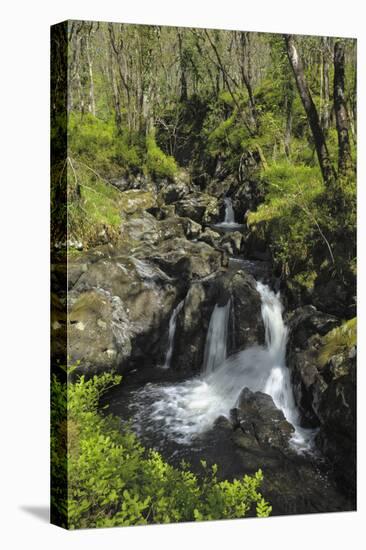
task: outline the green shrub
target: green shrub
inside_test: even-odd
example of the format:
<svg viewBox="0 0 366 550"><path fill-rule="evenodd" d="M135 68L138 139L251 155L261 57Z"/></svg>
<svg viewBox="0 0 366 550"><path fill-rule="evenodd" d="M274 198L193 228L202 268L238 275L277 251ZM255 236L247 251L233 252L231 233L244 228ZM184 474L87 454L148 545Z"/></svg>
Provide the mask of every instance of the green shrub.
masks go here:
<svg viewBox="0 0 366 550"><path fill-rule="evenodd" d="M338 327L335 328L326 334L322 339L322 345L319 352L318 360L321 367L325 366L332 356L342 353L348 353L352 347L356 345L357 339L357 318L355 317L347 321Z"/></svg>
<svg viewBox="0 0 366 550"><path fill-rule="evenodd" d="M178 173L178 167L174 158L171 156L165 154L156 143L155 132L151 131L146 138L146 148L147 150L145 167L147 172L155 178L162 178L166 177L172 179Z"/></svg>
<svg viewBox="0 0 366 550"><path fill-rule="evenodd" d="M313 271L312 254L314 242L320 240L324 250L324 256L328 255L327 246L319 231L324 221L324 216L316 202L324 191L319 168L302 165L293 165L286 161L272 164L261 175L261 184L265 190L265 200L255 212L251 212L248 217L248 225L262 238L268 242L276 263L281 266L284 272L293 276L304 269L308 272Z"/></svg>
<svg viewBox="0 0 366 550"><path fill-rule="evenodd" d="M70 156L80 158L91 165L95 170L100 171L104 175L108 174L112 161L115 138L115 127L113 121L104 121L97 118L90 114L81 115L72 113L69 118L68 131L68 148Z"/></svg>
<svg viewBox="0 0 366 550"><path fill-rule="evenodd" d="M97 412L100 397L109 387L120 382L121 377L105 374L86 381L83 376L67 386L67 456L64 450L66 385L59 382L55 375L52 379L52 425L51 444L53 487L52 502L57 511L63 525L73 529L77 528L117 526L243 517L253 511L260 517L269 516L271 508L258 491L263 478L261 471L233 482L217 480L217 466L210 468L202 460L203 476L194 475L184 463L181 469L174 468L163 460L159 453L144 449L133 434L126 427L121 431L120 421L112 416L103 416ZM57 491L57 483L61 478L58 468L60 464L66 465L66 457L68 470L68 496L64 499L62 492Z"/></svg>

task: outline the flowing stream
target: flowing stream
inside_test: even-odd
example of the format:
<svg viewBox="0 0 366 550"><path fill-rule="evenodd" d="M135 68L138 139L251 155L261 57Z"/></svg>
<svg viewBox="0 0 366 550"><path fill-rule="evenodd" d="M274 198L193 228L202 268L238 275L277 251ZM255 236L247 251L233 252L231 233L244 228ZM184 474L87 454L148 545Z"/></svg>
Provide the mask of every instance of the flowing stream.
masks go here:
<svg viewBox="0 0 366 550"><path fill-rule="evenodd" d="M176 329L176 324L177 318L184 304L184 300L182 300L176 307L173 312L170 318L169 324L168 341L168 346L164 364L163 363L162 368L167 369L170 367L174 346L174 340Z"/></svg>
<svg viewBox="0 0 366 550"><path fill-rule="evenodd" d="M220 415L229 416L230 409L234 407L243 388L247 387L253 391L260 391L271 395L277 407L282 410L286 418L296 429L291 442L294 448L300 452L311 449L314 431L304 429L299 426L299 416L294 401L289 373L285 363L287 332L282 316L282 306L279 295L270 290L268 286L258 282L256 286L262 301L262 316L265 328L265 346L253 346L228 357L226 350L230 309L230 299L224 307L216 305L212 314L206 340L203 369L200 376L175 384L162 385L150 383L136 391L134 402L134 425L138 432L142 425L144 430L156 432L161 429L168 438L182 444L189 444L198 435L210 428ZM171 320L171 330L178 314L175 310ZM168 345L173 345L173 336ZM168 350L170 359L173 351Z"/></svg>
<svg viewBox="0 0 366 550"><path fill-rule="evenodd" d="M228 197L227 196L224 200L225 208L225 216L224 223L228 224L232 224L235 223L235 219L234 212L232 204L232 200Z"/></svg>
<svg viewBox="0 0 366 550"><path fill-rule="evenodd" d="M230 300L228 300L227 304L221 307L217 304L216 304L211 317L206 340L204 356L203 371L206 375L211 373L224 362L227 356L227 344L228 326L230 311Z"/></svg>
<svg viewBox="0 0 366 550"><path fill-rule="evenodd" d="M224 199L225 210L224 221L216 224L215 223L214 227L228 231L234 231L242 228L243 225L235 222L235 216L231 198L226 196Z"/></svg>

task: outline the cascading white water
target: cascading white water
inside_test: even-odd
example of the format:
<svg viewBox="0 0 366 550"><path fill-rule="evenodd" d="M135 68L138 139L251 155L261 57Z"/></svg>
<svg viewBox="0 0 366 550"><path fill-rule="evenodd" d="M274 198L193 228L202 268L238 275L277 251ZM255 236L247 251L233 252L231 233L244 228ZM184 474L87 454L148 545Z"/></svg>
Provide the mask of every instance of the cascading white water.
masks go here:
<svg viewBox="0 0 366 550"><path fill-rule="evenodd" d="M170 368L171 360L173 354L174 344L174 340L176 329L176 324L177 318L184 304L184 300L182 300L176 307L173 311L169 321L168 342L168 346L165 361L161 368L167 369Z"/></svg>
<svg viewBox="0 0 366 550"><path fill-rule="evenodd" d="M230 300L228 300L227 304L223 306L216 304L211 317L207 334L204 355L203 371L206 375L212 372L225 361L227 354L227 343L228 325L230 310Z"/></svg>
<svg viewBox="0 0 366 550"><path fill-rule="evenodd" d="M224 221L221 222L214 225L214 227L220 228L225 231L231 231L240 230L243 226L240 224L235 222L235 215L233 207L231 197L225 197L224 200L225 208L225 212Z"/></svg>
<svg viewBox="0 0 366 550"><path fill-rule="evenodd" d="M228 224L232 224L235 223L235 219L233 207L231 198L227 197L226 196L224 200L225 208L225 216L224 223Z"/></svg>
<svg viewBox="0 0 366 550"><path fill-rule="evenodd" d="M302 429L299 425L299 417L294 401L290 380L289 372L285 364L287 330L282 317L282 306L279 295L271 291L268 286L257 282L257 289L262 299L262 316L265 328L265 346L253 346L226 358L226 343L230 301L223 307L216 306L212 314L206 344L203 375L175 385L161 386L150 384L138 392L137 400L141 399L145 404L138 408L140 412L135 418L137 427L148 422L151 430L156 430L156 425L175 441L187 444L198 434L210 428L217 417L223 415L228 416L230 409L234 407L243 388L247 387L253 392L260 391L271 395L277 407L282 410L286 418L296 429L292 441L294 447L300 451L309 449L312 443L313 431ZM148 412L145 403L150 403ZM146 412L149 417L147 421Z"/></svg>

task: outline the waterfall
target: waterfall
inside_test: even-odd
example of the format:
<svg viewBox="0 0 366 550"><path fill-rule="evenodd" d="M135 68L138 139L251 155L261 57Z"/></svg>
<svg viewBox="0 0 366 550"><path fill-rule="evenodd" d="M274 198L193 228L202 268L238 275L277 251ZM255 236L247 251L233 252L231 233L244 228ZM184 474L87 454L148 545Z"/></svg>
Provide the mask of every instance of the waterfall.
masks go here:
<svg viewBox="0 0 366 550"><path fill-rule="evenodd" d="M167 369L170 367L174 346L174 340L176 329L176 323L178 315L182 309L184 303L183 299L176 307L173 311L169 321L168 342L168 346L165 361L161 368Z"/></svg>
<svg viewBox="0 0 366 550"><path fill-rule="evenodd" d="M234 224L235 222L234 210L233 209L232 202L231 198L227 197L226 196L224 200L225 208L225 216L224 223L227 224Z"/></svg>
<svg viewBox="0 0 366 550"><path fill-rule="evenodd" d="M211 316L207 335L204 354L203 373L208 374L212 372L225 361L227 353L227 343L228 325L230 310L230 300L228 300L227 304L220 307L217 303Z"/></svg>
<svg viewBox="0 0 366 550"><path fill-rule="evenodd" d="M287 330L282 315L282 306L279 294L275 294L268 286L258 282L257 289L261 297L261 310L265 331L265 346L252 346L226 358L226 347L230 301L224 306L215 306L210 321L206 341L203 370L201 376L173 385L162 386L150 385L139 392L140 397L145 403L148 399L150 403L148 412L142 405L139 409L149 416L148 421L153 431L157 426L171 438L180 443L190 443L197 433L201 433L210 428L218 416L227 416L236 403L243 388L248 387L252 392L260 391L271 395L277 407L282 410L286 418L296 429L291 442L298 451L310 449L314 435L313 431L304 429L299 426L299 415L295 405L290 379L289 371L285 364L287 336Z"/></svg>
<svg viewBox="0 0 366 550"><path fill-rule="evenodd" d="M233 231L240 230L243 226L240 224L235 222L235 216L231 198L226 196L224 199L225 211L224 221L215 224L214 227L218 228L225 232L229 231Z"/></svg>

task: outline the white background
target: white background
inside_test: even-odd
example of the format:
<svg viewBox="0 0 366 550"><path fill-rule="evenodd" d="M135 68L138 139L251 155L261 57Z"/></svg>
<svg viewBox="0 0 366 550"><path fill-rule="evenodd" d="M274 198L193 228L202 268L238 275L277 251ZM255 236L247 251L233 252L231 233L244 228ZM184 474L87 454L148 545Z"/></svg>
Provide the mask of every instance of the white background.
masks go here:
<svg viewBox="0 0 366 550"><path fill-rule="evenodd" d="M49 209L49 25L68 18L214 27L232 29L355 36L359 39L359 260L359 282L364 281L365 205L365 41L365 22L361 0L240 0L168 0L133 0L121 1L95 0L29 1L8 0L2 3L0 84L1 162L0 212L1 262L1 352L0 375L1 392L0 473L0 542L3 549L132 548L160 549L169 548L275 548L298 550L339 549L351 546L360 548L366 520L365 486L364 403L362 398L365 388L364 317L365 299L359 283L359 345L360 353L358 382L359 404L359 489L358 512L294 517L228 521L200 524L67 532L48 524L47 516L49 473L48 455L49 355L48 333L49 311L49 275L48 271Z"/></svg>

